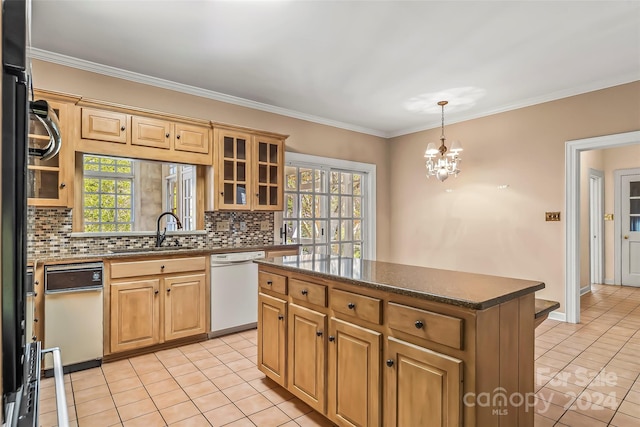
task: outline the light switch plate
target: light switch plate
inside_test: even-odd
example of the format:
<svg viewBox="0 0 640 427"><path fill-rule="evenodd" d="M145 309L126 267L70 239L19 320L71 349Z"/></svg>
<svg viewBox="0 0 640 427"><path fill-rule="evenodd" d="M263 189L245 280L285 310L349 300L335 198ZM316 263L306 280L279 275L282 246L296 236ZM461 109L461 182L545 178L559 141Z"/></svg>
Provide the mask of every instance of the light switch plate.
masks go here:
<svg viewBox="0 0 640 427"><path fill-rule="evenodd" d="M229 221L219 221L217 222L216 223L216 231L229 231L230 227L229 225Z"/></svg>
<svg viewBox="0 0 640 427"><path fill-rule="evenodd" d="M560 221L560 212L546 212L545 215L545 221Z"/></svg>

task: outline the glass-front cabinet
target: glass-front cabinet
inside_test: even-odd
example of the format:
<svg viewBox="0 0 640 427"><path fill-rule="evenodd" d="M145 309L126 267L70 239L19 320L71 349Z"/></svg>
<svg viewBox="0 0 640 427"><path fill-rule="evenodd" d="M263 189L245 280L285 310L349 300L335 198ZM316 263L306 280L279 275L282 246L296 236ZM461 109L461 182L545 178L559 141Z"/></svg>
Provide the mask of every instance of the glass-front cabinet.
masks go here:
<svg viewBox="0 0 640 427"><path fill-rule="evenodd" d="M229 128L215 128L216 156L214 163L215 176L214 185L215 210L282 210L283 200L284 140L287 136L255 134L249 131L239 131Z"/></svg>
<svg viewBox="0 0 640 427"><path fill-rule="evenodd" d="M62 140L62 144L58 155L48 160L43 160L37 156L28 155L27 163L27 190L28 204L36 206L72 206L73 164L73 149L69 134L69 127L68 122L73 106L77 99L69 99L67 103L62 96L55 96L37 90L34 94L34 100L45 99L58 117ZM28 146L34 148L42 148L48 145L49 136L44 126L34 115L30 113L28 133Z"/></svg>

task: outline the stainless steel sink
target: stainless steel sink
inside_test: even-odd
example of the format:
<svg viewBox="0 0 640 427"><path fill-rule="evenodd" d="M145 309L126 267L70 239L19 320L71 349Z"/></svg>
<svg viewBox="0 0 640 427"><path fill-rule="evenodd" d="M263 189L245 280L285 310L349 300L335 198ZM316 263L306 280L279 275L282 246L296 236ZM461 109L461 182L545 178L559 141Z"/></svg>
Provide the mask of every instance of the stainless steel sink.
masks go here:
<svg viewBox="0 0 640 427"><path fill-rule="evenodd" d="M109 249L109 253L139 253L152 252L173 251L186 250L191 249L195 249L194 247L188 246L164 246L160 247L136 248Z"/></svg>

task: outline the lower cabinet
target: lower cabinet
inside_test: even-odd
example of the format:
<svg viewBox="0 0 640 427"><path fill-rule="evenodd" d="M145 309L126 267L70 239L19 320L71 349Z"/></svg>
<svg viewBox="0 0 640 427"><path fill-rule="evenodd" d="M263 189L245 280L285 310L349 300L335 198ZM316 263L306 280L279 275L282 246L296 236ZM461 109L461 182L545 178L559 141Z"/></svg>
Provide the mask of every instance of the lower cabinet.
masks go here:
<svg viewBox="0 0 640 427"><path fill-rule="evenodd" d="M206 296L205 294L206 278L204 274L195 274L175 277L168 277L164 279L164 310L165 322L164 337L165 341L182 338L198 334L207 332L205 309Z"/></svg>
<svg viewBox="0 0 640 427"><path fill-rule="evenodd" d="M381 384L380 373L381 333L348 323L332 317L329 322L328 353L328 415L331 420L340 426L377 427L381 425Z"/></svg>
<svg viewBox="0 0 640 427"><path fill-rule="evenodd" d="M110 346L112 352L124 351L153 345L159 343L159 299L160 279L146 279L148 280L130 281L110 284L111 308L111 339Z"/></svg>
<svg viewBox="0 0 640 427"><path fill-rule="evenodd" d="M388 359L386 364L385 423L385 427L423 426L457 426L461 425L462 361L412 344L388 337Z"/></svg>
<svg viewBox="0 0 640 427"><path fill-rule="evenodd" d="M207 278L206 266L204 257L149 260L118 261L109 263L108 299L105 303L105 312L110 317L104 321L109 327L104 329L108 334L105 338L105 354L110 354L139 349L170 341L206 333L208 329L207 305L208 301Z"/></svg>
<svg viewBox="0 0 640 427"><path fill-rule="evenodd" d="M286 360L287 302L282 300L259 292L258 299L258 343L257 366L273 380L280 385L286 387Z"/></svg>
<svg viewBox="0 0 640 427"><path fill-rule="evenodd" d="M289 305L288 346L288 389L307 404L321 413L325 413L325 405L326 387L325 383L326 343L326 333L327 315L292 303Z"/></svg>

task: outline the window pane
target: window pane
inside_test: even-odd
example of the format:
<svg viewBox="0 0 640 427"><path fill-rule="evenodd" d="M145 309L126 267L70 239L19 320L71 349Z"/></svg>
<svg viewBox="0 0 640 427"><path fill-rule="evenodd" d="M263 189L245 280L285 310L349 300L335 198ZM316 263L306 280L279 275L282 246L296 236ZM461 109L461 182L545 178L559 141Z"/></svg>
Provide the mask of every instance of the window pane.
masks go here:
<svg viewBox="0 0 640 427"><path fill-rule="evenodd" d="M325 218L328 216L326 211L327 207L327 196L315 196L315 217L318 218Z"/></svg>
<svg viewBox="0 0 640 427"><path fill-rule="evenodd" d="M340 255L340 245L338 244L332 244L331 247L331 255Z"/></svg>
<svg viewBox="0 0 640 427"><path fill-rule="evenodd" d="M357 218L361 217L361 205L362 199L359 197L354 197L353 200L353 217Z"/></svg>
<svg viewBox="0 0 640 427"><path fill-rule="evenodd" d="M345 220L341 221L341 240L346 241L344 240L349 241L353 240L353 221L351 220Z"/></svg>
<svg viewBox="0 0 640 427"><path fill-rule="evenodd" d="M285 174L286 190L297 190L297 168L288 166L285 169Z"/></svg>
<svg viewBox="0 0 640 427"><path fill-rule="evenodd" d="M358 174L353 174L353 194L356 195L360 195L362 194L362 190L361 186L362 182L362 175Z"/></svg>
<svg viewBox="0 0 640 427"><path fill-rule="evenodd" d="M311 195L304 194L302 195L301 196L301 208L300 217L303 218L312 218L313 216L313 196Z"/></svg>
<svg viewBox="0 0 640 427"><path fill-rule="evenodd" d="M344 197L344 195L341 199L341 216L343 217L347 217L347 218L351 217L353 212L352 203L352 198L350 197Z"/></svg>
<svg viewBox="0 0 640 427"><path fill-rule="evenodd" d="M362 238L361 229L361 225L362 225L360 220L354 220L353 223L353 240L361 240Z"/></svg>
<svg viewBox="0 0 640 427"><path fill-rule="evenodd" d="M313 222L311 221L301 221L300 224L300 239L301 237L300 243L304 244L305 243L311 243L313 238Z"/></svg>
<svg viewBox="0 0 640 427"><path fill-rule="evenodd" d="M316 221L315 224L315 234L316 232L315 241L317 243L325 243L327 240L328 232L327 225L327 221Z"/></svg>
<svg viewBox="0 0 640 427"><path fill-rule="evenodd" d="M331 228L330 237L332 242L341 240L340 239L340 221L338 220L332 220L331 223Z"/></svg>
<svg viewBox="0 0 640 427"><path fill-rule="evenodd" d="M300 182L299 191L305 192L309 192L313 191L313 169L306 169L300 168Z"/></svg>
<svg viewBox="0 0 640 427"><path fill-rule="evenodd" d="M630 182L630 197L640 197L640 181L636 181L634 182Z"/></svg>
<svg viewBox="0 0 640 427"><path fill-rule="evenodd" d="M640 231L640 216L635 216L637 217L630 217L630 231L635 232L636 232Z"/></svg>
<svg viewBox="0 0 640 427"><path fill-rule="evenodd" d="M289 218L293 218L298 216L297 200L297 195L288 193L290 194L286 194L285 199L285 217Z"/></svg>
<svg viewBox="0 0 640 427"><path fill-rule="evenodd" d="M338 196L331 196L331 204L330 209L331 217L339 217L340 201L340 197Z"/></svg>
<svg viewBox="0 0 640 427"><path fill-rule="evenodd" d="M322 170L315 170L315 191L318 193L325 193L327 192L326 185L327 187L326 180L326 172Z"/></svg>
<svg viewBox="0 0 640 427"><path fill-rule="evenodd" d="M640 214L640 199L633 199L631 200L630 201L630 214L634 215L639 214Z"/></svg>
<svg viewBox="0 0 640 427"><path fill-rule="evenodd" d="M349 173L341 173L341 190L342 194L352 194L352 175Z"/></svg>
<svg viewBox="0 0 640 427"><path fill-rule="evenodd" d="M353 246L351 243L341 244L341 253L340 255L344 257L353 257Z"/></svg>
<svg viewBox="0 0 640 427"><path fill-rule="evenodd" d="M362 245L359 243L353 245L353 257L356 258L362 258Z"/></svg>
<svg viewBox="0 0 640 427"><path fill-rule="evenodd" d="M340 187L340 173L338 172L331 172L330 179L330 192L334 194L335 194L339 193Z"/></svg>

